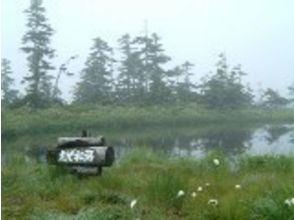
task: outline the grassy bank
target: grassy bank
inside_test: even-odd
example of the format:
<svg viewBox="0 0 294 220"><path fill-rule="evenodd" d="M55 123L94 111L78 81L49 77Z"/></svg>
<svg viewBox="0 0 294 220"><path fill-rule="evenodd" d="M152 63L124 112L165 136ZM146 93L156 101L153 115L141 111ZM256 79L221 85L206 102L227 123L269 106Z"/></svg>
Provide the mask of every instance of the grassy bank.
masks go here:
<svg viewBox="0 0 294 220"><path fill-rule="evenodd" d="M56 168L20 159L6 165L2 170L2 218L7 219L133 219L248 219L294 219L294 203L291 207L285 204L285 200L294 197L294 156L271 156L253 157L241 156L232 160L219 153L212 153L200 160L187 159L172 159L145 149L134 150L112 167L105 169L102 177L92 177L82 178L64 173ZM136 199L137 203L130 209L130 202ZM185 193L181 196L177 196L180 189ZM218 159L220 163L216 165L213 160ZM194 197L190 196L194 191L198 195ZM203 191L198 191L201 185ZM218 204L214 205L215 199ZM236 188L236 184L241 186Z"/></svg>
<svg viewBox="0 0 294 220"><path fill-rule="evenodd" d="M294 122L294 110L280 110L276 111L272 110L257 109L233 111L214 111L205 109L198 106L164 106L142 107L101 106L89 105L87 106L73 106L59 107L33 112L26 109L6 110L2 110L2 137L7 138L25 134L32 134L49 133L61 131L88 129L99 128L106 130L120 129L130 127L135 127L163 125L175 126L188 125L199 126L218 123L233 123L238 124L243 123L268 123L285 122L287 123Z"/></svg>

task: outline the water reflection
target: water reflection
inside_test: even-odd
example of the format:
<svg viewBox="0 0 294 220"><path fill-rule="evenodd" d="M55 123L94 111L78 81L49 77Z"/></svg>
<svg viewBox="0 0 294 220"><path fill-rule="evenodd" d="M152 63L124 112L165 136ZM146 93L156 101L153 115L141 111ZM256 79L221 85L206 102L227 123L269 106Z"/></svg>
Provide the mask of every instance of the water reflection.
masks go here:
<svg viewBox="0 0 294 220"><path fill-rule="evenodd" d="M165 131L157 132L157 135L129 136L126 135L123 139L118 139L115 144L117 145L118 153L122 154L129 149L136 146L146 146L158 150L163 151L171 156L187 156L200 157L212 150L219 150L228 155L234 155L243 153L254 154L294 154L294 146L293 142L294 132L294 125L264 125L266 126L252 127L234 127L230 126L226 127L218 127L206 129L187 130L175 129L177 130L168 129Z"/></svg>
<svg viewBox="0 0 294 220"><path fill-rule="evenodd" d="M91 134L103 134L106 138L108 144L114 146L117 159L134 147L146 147L151 148L156 151L160 151L171 156L185 156L200 157L212 150L219 150L228 155L234 155L244 153L256 155L259 154L294 154L294 124L292 125L271 125L243 127L237 126L228 126L224 125L211 127L184 127L180 128L162 127L158 127L139 129L133 129L121 131L108 131L104 132L99 130L93 130ZM2 143L2 163L13 158L16 153L23 155L27 158L30 158L42 163L45 162L46 149L55 147L57 136L75 136L79 134L79 130L75 133L69 132L46 134L46 136L23 136L13 140L4 140Z"/></svg>
<svg viewBox="0 0 294 220"><path fill-rule="evenodd" d="M235 129L233 130L223 130L216 132L212 132L205 135L199 139L201 141L200 146L201 148L202 146L203 151L207 152L213 150L220 150L228 154L237 154L245 152L251 145L249 141L251 138L253 130L239 130Z"/></svg>
<svg viewBox="0 0 294 220"><path fill-rule="evenodd" d="M261 128L257 129L252 137L251 141L253 144L251 148L247 151L250 154L256 155L271 154L282 154L286 155L290 154L294 155L294 144L292 140L294 133L294 126L292 125L270 126L268 125Z"/></svg>
<svg viewBox="0 0 294 220"><path fill-rule="evenodd" d="M285 126L274 126L276 127L266 126L268 127L264 129L267 131L268 135L266 138L269 144L272 144L280 139L281 136L286 134L292 131L293 131L293 127Z"/></svg>

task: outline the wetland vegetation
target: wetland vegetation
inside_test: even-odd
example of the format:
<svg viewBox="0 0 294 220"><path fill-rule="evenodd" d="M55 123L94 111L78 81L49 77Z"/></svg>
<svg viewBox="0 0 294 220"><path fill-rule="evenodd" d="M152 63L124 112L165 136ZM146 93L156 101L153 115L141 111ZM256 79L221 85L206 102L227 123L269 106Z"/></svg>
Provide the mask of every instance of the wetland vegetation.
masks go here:
<svg viewBox="0 0 294 220"><path fill-rule="evenodd" d="M220 51L214 68L199 71L198 65L180 57L182 63L178 63L167 54L159 34L147 32L147 24L144 32L122 34L115 44L108 39L103 39L101 35L93 36L88 54L83 54L89 42L75 43L76 29L71 42L67 36L66 49L71 49L71 44L79 47L76 55L57 53L51 44L55 32L46 16L46 10L42 0L31 0L24 11L27 21L20 48L27 61L27 68L23 67L18 60L12 60L2 57L1 68L1 162L2 218L7 219L107 219L162 219L239 220L243 219L262 220L294 220L294 111L293 106L294 88L293 79L285 80L286 65L283 52L283 69L272 67L267 63L255 60L263 68L251 69L259 81L258 71L269 69L277 70L284 88L252 88L241 64L229 64L226 53ZM78 136L83 129L91 131L92 136L104 135L108 144L113 146L117 159L112 167L104 169L102 176L83 176L70 174L61 168L46 163L47 150L56 147L56 138ZM65 12L71 12L77 2L71 1ZM192 59L203 66L207 61L199 59L193 55ZM197 46L190 44L188 50L198 50ZM63 61L53 62L54 57L62 57ZM14 77L14 67L20 67L17 71L18 76ZM69 19L54 18L60 23ZM278 57L276 52L271 60L276 61ZM62 93L71 89L70 96ZM9 45L9 52L4 56L13 54ZM186 41L187 34L180 34L185 37L182 42ZM216 28L221 31L223 23ZM95 21L108 22L100 18ZM262 20L259 12L257 21ZM78 17L81 24L88 26ZM81 14L79 9L75 16ZM11 57L20 58L17 54ZM250 43L243 45L259 45ZM236 51L240 56L242 51Z"/></svg>
<svg viewBox="0 0 294 220"><path fill-rule="evenodd" d="M294 213L294 204L286 202L293 201L294 161L293 156L239 156L231 161L220 152L211 152L202 159L184 158L170 158L146 148L138 148L131 151L112 167L105 170L101 177L88 177L80 178L44 164L39 164L34 161L26 161L22 158L6 165L2 170L2 218L33 219L182 219L293 219ZM217 159L219 161L218 165L213 161ZM133 208L129 207L133 200Z"/></svg>
<svg viewBox="0 0 294 220"><path fill-rule="evenodd" d="M293 127L278 125L293 123L293 110L284 110L279 112L259 109L255 110L223 112L215 112L193 106L185 107L123 107L73 106L65 108L54 108L33 112L22 109L2 111L2 217L10 219L143 219L291 219L294 214L294 206L286 201L293 198L294 164L293 154L286 153L282 154L248 155L246 151L241 150L242 141L247 140L251 134L246 126L256 128L270 122L278 126L266 127L268 143L273 142L286 134L293 139ZM103 176L78 177L48 164L39 157L45 158L46 149L54 147L58 136L75 136L84 127L105 135L108 143L113 145L117 155L117 160L113 167L104 169ZM200 157L190 154L170 154L176 142L182 150L198 138L203 138L205 153ZM219 165L214 164L214 159L219 160ZM136 201L132 209L130 205L132 201Z"/></svg>

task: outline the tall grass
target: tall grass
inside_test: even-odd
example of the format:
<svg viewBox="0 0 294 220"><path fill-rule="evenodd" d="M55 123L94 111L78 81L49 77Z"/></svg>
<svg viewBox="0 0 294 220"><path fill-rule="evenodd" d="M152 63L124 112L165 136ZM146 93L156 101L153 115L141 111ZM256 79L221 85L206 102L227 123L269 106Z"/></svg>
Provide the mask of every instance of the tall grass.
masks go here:
<svg viewBox="0 0 294 220"><path fill-rule="evenodd" d="M182 125L194 127L207 127L223 123L235 125L253 123L294 122L294 110L271 111L258 109L250 110L220 112L210 111L197 106L162 106L142 107L100 106L90 105L88 106L70 106L54 108L33 112L26 109L2 110L2 148L6 151L5 157L12 157L6 161L1 171L2 179L2 214L5 219L166 219L291 219L294 214L294 207L289 207L284 204L285 199L294 197L294 155L284 156L240 157L233 161L226 158L224 154L214 152L199 160L169 158L163 153L155 153L149 149L137 149L133 150L120 160L111 168L105 169L101 177L80 178L66 173L60 169L43 164L25 157L27 150L34 150L34 145L42 144L55 145L56 136L78 133L83 129L90 129L102 131L107 137L111 135L115 140L115 133L120 134L128 128L144 127L146 132L137 132L133 136L144 135L158 136L155 126L161 126L165 125L177 128ZM214 207L208 204L209 199L217 199L220 204ZM133 199L137 199L138 203L132 210L129 205ZM182 133L194 135L192 129L183 129ZM215 166L212 161L215 157L220 160L220 166ZM177 197L178 190L184 190L185 196ZM242 187L239 191L233 187L239 183ZM197 191L199 185L204 189L201 193ZM191 197L192 192L198 193L195 198Z"/></svg>
<svg viewBox="0 0 294 220"><path fill-rule="evenodd" d="M2 168L2 216L6 219L137 219L226 219L294 219L294 206L287 206L284 200L294 197L294 156L240 156L233 161L228 159L221 153L210 153L205 158L196 160L191 158L181 159L169 158L162 154L156 154L152 151L147 149L135 149L124 157L121 161L110 168L104 169L103 175L99 177L80 178L66 173L62 170L46 165L24 160L20 157ZM130 202L136 198L138 202L134 208L130 209ZM214 206L207 203L211 199L217 199L218 205ZM184 190L185 196L177 196L179 190ZM213 162L216 157L220 163L217 167ZM196 197L190 195L194 192L198 193ZM241 185L240 189L235 188L236 184ZM199 186L203 188L202 192L197 190Z"/></svg>
<svg viewBox="0 0 294 220"><path fill-rule="evenodd" d="M87 106L74 106L58 107L32 112L26 109L6 110L2 110L2 136L11 138L25 134L37 134L47 132L47 133L59 131L74 130L79 130L83 128L100 128L105 130L110 129L112 130L130 127L135 127L163 125L177 126L184 125L196 125L200 126L204 124L221 123L255 123L260 122L264 123L281 122L294 122L294 110L277 110L279 111L256 109L250 110L228 111L219 112L205 109L201 107L192 105L188 106L155 106L145 107L131 106L127 107L117 106L103 106L89 105Z"/></svg>

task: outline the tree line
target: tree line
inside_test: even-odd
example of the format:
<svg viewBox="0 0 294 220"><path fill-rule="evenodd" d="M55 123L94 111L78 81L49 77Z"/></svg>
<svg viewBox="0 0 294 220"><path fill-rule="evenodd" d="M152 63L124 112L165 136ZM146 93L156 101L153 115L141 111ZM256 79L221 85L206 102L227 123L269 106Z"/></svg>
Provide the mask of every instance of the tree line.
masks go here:
<svg viewBox="0 0 294 220"><path fill-rule="evenodd" d="M239 65L229 68L225 54L220 54L214 71L204 77L198 82L193 82L191 78L194 74L193 69L194 64L188 61L172 68L165 67L171 62L171 57L166 54L160 38L156 33L133 36L126 34L118 39L119 48L115 49L100 37L93 39L92 46L80 75L80 80L75 86L73 94L73 103L94 103L103 105L116 104L142 104L197 103L213 109L236 109L256 105L253 100L254 95L249 85L245 85L242 79L246 74ZM65 103L61 96L61 91L59 87L59 81L62 74L69 76L73 75L68 70L69 61L76 59L75 55L71 57L57 69L51 62L57 52L49 45L54 32L45 15L46 11L41 0L32 0L29 8L24 11L27 16L27 30L23 36L21 50L26 54L28 67L27 74L22 81L25 85L25 96L20 96L18 91L12 88L14 81L9 60L2 58L1 79L2 105L18 107L26 105L34 109L49 107L53 105ZM263 92L260 105L270 107L284 106L291 101L269 88ZM288 88L294 97L294 84ZM57 72L56 78L48 73L53 70Z"/></svg>

